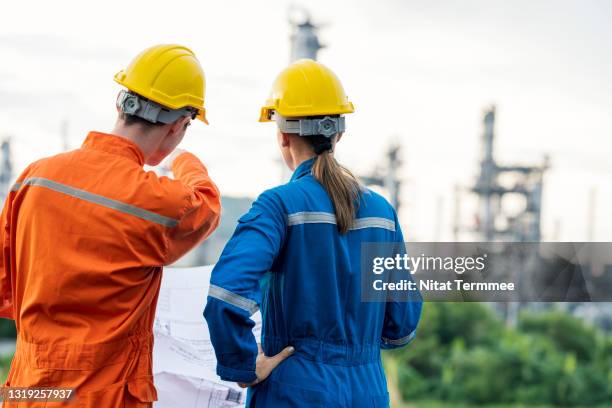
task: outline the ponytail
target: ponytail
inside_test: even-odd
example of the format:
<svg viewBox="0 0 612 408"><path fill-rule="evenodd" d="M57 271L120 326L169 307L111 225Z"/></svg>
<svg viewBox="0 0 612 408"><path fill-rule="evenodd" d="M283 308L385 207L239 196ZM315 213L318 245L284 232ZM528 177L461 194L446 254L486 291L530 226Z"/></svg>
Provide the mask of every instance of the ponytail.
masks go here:
<svg viewBox="0 0 612 408"><path fill-rule="evenodd" d="M312 173L315 179L319 181L326 191L330 198L334 207L338 229L341 234L347 233L352 226L356 215L361 187L359 182L355 176L346 168L337 162L332 154L332 141L329 137L325 142L320 136L308 137L317 155L312 168Z"/></svg>

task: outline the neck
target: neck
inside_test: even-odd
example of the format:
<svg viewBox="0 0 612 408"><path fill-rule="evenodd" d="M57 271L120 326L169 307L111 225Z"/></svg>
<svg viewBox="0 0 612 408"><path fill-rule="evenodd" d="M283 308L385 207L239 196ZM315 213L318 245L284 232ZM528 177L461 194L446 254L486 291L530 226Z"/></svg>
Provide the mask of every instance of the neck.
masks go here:
<svg viewBox="0 0 612 408"><path fill-rule="evenodd" d="M292 152L293 167L292 170L294 170L301 164L306 161L315 157L317 156L313 153L311 152L307 152L301 151L303 152Z"/></svg>
<svg viewBox="0 0 612 408"><path fill-rule="evenodd" d="M146 134L140 126L125 126L122 122L118 120L115 125L114 129L112 130L112 134L129 140L138 146L143 155L146 163L153 154L159 145L154 142L158 139L154 128Z"/></svg>

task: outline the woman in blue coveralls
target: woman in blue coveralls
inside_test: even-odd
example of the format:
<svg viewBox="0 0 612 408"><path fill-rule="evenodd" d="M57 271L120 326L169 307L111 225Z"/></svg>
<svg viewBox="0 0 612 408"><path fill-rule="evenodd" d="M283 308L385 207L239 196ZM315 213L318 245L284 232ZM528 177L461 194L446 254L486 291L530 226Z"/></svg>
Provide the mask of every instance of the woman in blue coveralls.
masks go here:
<svg viewBox="0 0 612 408"><path fill-rule="evenodd" d="M360 250L362 242L383 242L400 243L404 242L396 213L390 204L379 195L362 187L354 176L334 159L333 152L345 129L345 114L355 111L339 80L331 70L314 60L300 60L287 67L275 80L270 98L262 109L260 121L275 121L278 128L278 141L284 161L294 172L288 183L266 191L257 198L249 212L240 218L236 229L213 270L209 295L204 313L218 361L217 372L222 379L250 386L247 407L388 407L389 399L379 350L404 346L414 337L422 306L420 300L408 302L361 302ZM254 323L250 318L261 307L263 325L260 352L252 332Z"/></svg>

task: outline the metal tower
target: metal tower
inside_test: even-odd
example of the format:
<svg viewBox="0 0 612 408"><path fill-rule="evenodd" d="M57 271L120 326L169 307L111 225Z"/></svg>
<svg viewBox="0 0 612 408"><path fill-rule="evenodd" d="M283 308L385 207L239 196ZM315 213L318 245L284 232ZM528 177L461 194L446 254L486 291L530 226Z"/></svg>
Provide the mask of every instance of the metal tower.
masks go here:
<svg viewBox="0 0 612 408"><path fill-rule="evenodd" d="M12 175L13 168L11 159L10 144L10 139L6 138L8 139L3 140L0 148L0 152L2 156L0 166L0 198L2 203L4 203L11 185L10 184L13 178L13 173Z"/></svg>
<svg viewBox="0 0 612 408"><path fill-rule="evenodd" d="M319 40L317 31L320 27L312 23L310 14L306 9L302 8L293 7L289 9L290 16L288 21L292 27L292 33L290 37L291 49L290 62L305 58L316 60L317 56L319 50L324 47ZM297 13L302 15L296 18ZM294 14L293 18L290 14Z"/></svg>
<svg viewBox="0 0 612 408"><path fill-rule="evenodd" d="M544 172L549 168L549 161L546 155L542 164L533 166L519 165L501 165L497 163L494 154L495 124L495 107L492 107L484 113L484 128L480 167L480 173L471 191L477 194L480 206L480 210L476 217L475 231L481 241L500 241L537 242L541 240L541 210ZM506 210L505 200L511 196L522 199L523 209L517 213L511 213Z"/></svg>
<svg viewBox="0 0 612 408"><path fill-rule="evenodd" d="M398 170L401 165L400 152L400 148L399 144L391 144L388 149L385 156L385 165L383 168L377 167L372 175L359 177L365 185L374 185L382 187L388 192L391 204L398 212L400 205L400 195L401 181L398 176Z"/></svg>
<svg viewBox="0 0 612 408"><path fill-rule="evenodd" d="M541 242L541 219L543 183L544 174L549 167L549 161L546 155L541 165L502 165L497 162L494 149L496 108L493 106L484 112L480 171L475 184L469 189L455 188L455 211L454 234L456 242L460 240L459 232L471 232L471 240L487 242ZM535 252L525 253L519 250L514 251L510 248L504 256L507 262L506 267L498 267L497 273L500 277L504 274L524 270L537 255ZM474 226L461 227L460 211L461 195L466 193L475 194L478 200L479 207L474 219ZM516 325L519 312L526 304L522 302L500 302L495 305L510 326ZM518 274L517 289L519 293L530 291L529 285L523 283L522 273ZM508 204L512 198L520 201L521 205L510 211Z"/></svg>

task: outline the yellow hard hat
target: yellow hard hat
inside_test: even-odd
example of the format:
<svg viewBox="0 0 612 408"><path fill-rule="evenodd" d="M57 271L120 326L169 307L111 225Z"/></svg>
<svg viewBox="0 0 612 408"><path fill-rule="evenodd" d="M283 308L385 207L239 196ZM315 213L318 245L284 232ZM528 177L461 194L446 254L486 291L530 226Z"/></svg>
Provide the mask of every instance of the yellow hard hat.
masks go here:
<svg viewBox="0 0 612 408"><path fill-rule="evenodd" d="M265 105L261 109L260 122L272 121L272 114L275 112L284 117L296 117L337 115L354 112L354 107L347 97L340 81L332 71L322 64L310 59L302 59L293 63L279 74L273 84L271 94Z"/></svg>
<svg viewBox="0 0 612 408"><path fill-rule="evenodd" d="M179 109L189 107L197 109L197 118L208 124L205 114L204 102L205 88L205 78L203 70L194 53L183 45L172 45L156 45L145 50L133 59L126 69L122 70L115 75L114 80L129 90L170 109Z"/></svg>

